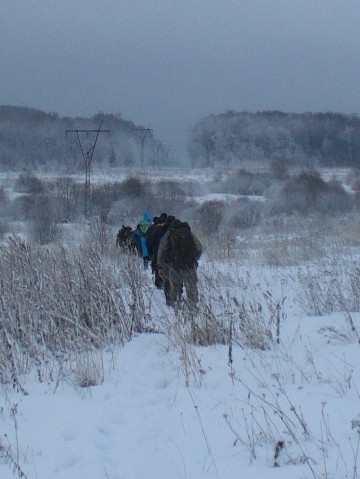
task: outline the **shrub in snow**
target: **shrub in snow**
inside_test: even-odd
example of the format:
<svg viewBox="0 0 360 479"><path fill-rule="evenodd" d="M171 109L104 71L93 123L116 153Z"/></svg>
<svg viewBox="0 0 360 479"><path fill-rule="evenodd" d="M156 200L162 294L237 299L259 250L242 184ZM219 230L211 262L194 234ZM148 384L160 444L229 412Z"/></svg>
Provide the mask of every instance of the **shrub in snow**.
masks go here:
<svg viewBox="0 0 360 479"><path fill-rule="evenodd" d="M195 214L195 220L197 225L204 233L211 234L218 231L223 217L223 213L225 208L225 203L221 201L215 200L204 202L197 210Z"/></svg>
<svg viewBox="0 0 360 479"><path fill-rule="evenodd" d="M329 215L350 212L352 205L349 195L344 190L339 183L335 182L326 183L320 176L319 172L314 169L309 171L305 171L296 176L289 179L278 195L273 204L273 213L276 214L282 213L289 214L299 213L303 215L307 215L316 212Z"/></svg>
<svg viewBox="0 0 360 479"><path fill-rule="evenodd" d="M79 207L80 199L83 194L83 185L76 183L74 179L70 177L60 177L55 183L53 188L56 201L56 205L57 213L61 221L73 221L80 214Z"/></svg>
<svg viewBox="0 0 360 479"><path fill-rule="evenodd" d="M110 228L108 215L106 211L104 211L98 216L92 217L90 224L89 239L92 245L96 248L102 253L109 247L113 240L111 228Z"/></svg>
<svg viewBox="0 0 360 479"><path fill-rule="evenodd" d="M235 210L234 211L229 222L230 226L235 229L245 229L257 226L259 224L261 217L261 205L253 201L250 201L246 199L243 199L233 204L231 210Z"/></svg>
<svg viewBox="0 0 360 479"><path fill-rule="evenodd" d="M185 192L181 184L175 181L166 180L162 180L153 185L152 189L155 196L166 199L180 201L185 199Z"/></svg>
<svg viewBox="0 0 360 479"><path fill-rule="evenodd" d="M125 282L119 284L112 268L107 265L104 258L97 249L91 247L68 251L61 247L50 250L26 243L15 237L11 237L7 243L0 248L1 261L0 266L0 315L2 319L0 336L0 376L2 381L11 381L18 387L20 374L31 364L37 364L39 377L43 375L43 364L50 359L54 361L64 357L72 351L86 351L102 347L114 342L122 344L129 339L139 329L144 316L139 310L142 306L136 306L136 311L131 311L128 303L129 291Z"/></svg>
<svg viewBox="0 0 360 479"><path fill-rule="evenodd" d="M288 163L285 159L281 158L273 158L271 161L269 170L273 178L278 179L283 179L287 177L288 175Z"/></svg>
<svg viewBox="0 0 360 479"><path fill-rule="evenodd" d="M30 222L29 229L30 234L33 240L43 245L59 240L61 231L59 224L57 223L56 210L53 200L49 196L41 195L36 198L32 221Z"/></svg>
<svg viewBox="0 0 360 479"><path fill-rule="evenodd" d="M319 316L336 311L347 311L356 312L360 311L360 270L357 261L342 258L340 262L335 260L329 264L310 266L300 269L298 276L301 287L299 290L298 302L307 314Z"/></svg>
<svg viewBox="0 0 360 479"><path fill-rule="evenodd" d="M40 194L44 193L44 186L40 179L34 175L30 173L23 174L19 175L15 183L15 188L14 186L15 191L22 193L31 194Z"/></svg>
<svg viewBox="0 0 360 479"><path fill-rule="evenodd" d="M191 361L183 368L194 371L196 362L194 356L186 345L198 345L205 346L217 344L226 344L231 346L233 340L249 348L263 350L269 349L271 345L280 340L281 329L281 322L285 319L284 306L285 298L272 296L270 292L262 289L258 284L254 284L250 277L242 277L235 275L225 279L220 272L212 269L208 271L203 271L199 279L200 300L197 311L188 310L186 301L181 302L175 310L175 321L169 322L167 331L172 343L181 353L182 360Z"/></svg>
<svg viewBox="0 0 360 479"><path fill-rule="evenodd" d="M351 199L350 195L346 192L342 186L337 180L333 179L328 182L326 190L320 195L317 207L317 210L321 213L327 215L335 215L347 213L351 211L353 205Z"/></svg>
<svg viewBox="0 0 360 479"><path fill-rule="evenodd" d="M117 201L120 197L119 184L117 183L113 185L106 184L98 186L93 186L91 192L92 215L101 215L104 211L109 212L115 201Z"/></svg>
<svg viewBox="0 0 360 479"><path fill-rule="evenodd" d="M103 360L103 356L101 351L91 349L87 351L81 351L75 356L74 363L72 366L72 372L74 376L74 384L81 388L85 388L102 384L104 381L105 374Z"/></svg>
<svg viewBox="0 0 360 479"><path fill-rule="evenodd" d="M33 218L33 212L35 208L36 202L36 195L22 195L14 198L9 204L9 214L13 221L27 221Z"/></svg>
<svg viewBox="0 0 360 479"><path fill-rule="evenodd" d="M271 184L271 179L269 175L264 173L254 173L249 171L245 169L239 169L234 172L227 178L222 186L222 191L227 193L243 195L263 195L265 191Z"/></svg>
<svg viewBox="0 0 360 479"><path fill-rule="evenodd" d="M236 236L237 232L235 230L222 231L214 232L209 235L204 232L201 236L201 241L207 254L213 259L232 259L243 253L243 249L239 250L237 243Z"/></svg>
<svg viewBox="0 0 360 479"><path fill-rule="evenodd" d="M120 194L122 198L127 197L140 197L142 196L144 192L144 188L143 184L141 180L135 177L130 177L123 181L119 186Z"/></svg>

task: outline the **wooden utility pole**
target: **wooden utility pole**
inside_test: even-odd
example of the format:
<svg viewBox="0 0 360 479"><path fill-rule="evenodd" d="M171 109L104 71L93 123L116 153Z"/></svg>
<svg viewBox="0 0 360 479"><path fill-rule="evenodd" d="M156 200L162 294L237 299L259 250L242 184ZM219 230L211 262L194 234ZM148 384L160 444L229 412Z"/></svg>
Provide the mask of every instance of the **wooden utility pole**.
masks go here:
<svg viewBox="0 0 360 479"><path fill-rule="evenodd" d="M66 130L66 135L69 133L76 133L81 150L85 166L85 174L84 197L84 213L86 218L90 218L92 214L91 195L91 187L90 174L91 170L90 168L93 156L94 151L97 143L98 137L100 133L108 133L110 137L110 130L102 130L101 127L103 122L101 122L98 129L80 129ZM96 133L96 134L93 146L87 151L85 151L79 135L81 133L86 133L88 136L92 133Z"/></svg>
<svg viewBox="0 0 360 479"><path fill-rule="evenodd" d="M140 139L141 145L141 163L140 167L142 175L144 172L144 150L145 140L148 134L149 133L153 131L152 129L148 128L133 128L132 131L135 132L139 132Z"/></svg>

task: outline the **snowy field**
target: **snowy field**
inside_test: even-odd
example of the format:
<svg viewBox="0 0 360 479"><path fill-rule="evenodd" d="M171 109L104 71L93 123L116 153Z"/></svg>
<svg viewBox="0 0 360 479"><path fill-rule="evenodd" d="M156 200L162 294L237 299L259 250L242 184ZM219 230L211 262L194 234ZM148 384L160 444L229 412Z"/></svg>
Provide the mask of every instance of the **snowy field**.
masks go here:
<svg viewBox="0 0 360 479"><path fill-rule="evenodd" d="M97 169L96 165L92 168L91 179L93 184L100 184L117 181L121 181L128 177L135 176L142 176L150 180L154 179L173 180L186 181L184 180L195 179L200 182L211 180L217 172L212 169L168 168L147 167L143 173L137 168L105 168ZM6 183L12 184L21 172L13 172L0 172L0 184L6 185ZM45 181L53 181L57 179L59 175L55 173L47 172L40 172L36 176ZM80 183L84 182L84 173L73 173L68 176L70 176ZM226 174L227 170L219 169L218 174L221 175Z"/></svg>
<svg viewBox="0 0 360 479"><path fill-rule="evenodd" d="M282 320L279 344L275 343L267 350L244 347L234 343L231 350L225 345L176 347L166 334L141 334L124 346L84 358L83 370L97 378L97 385L86 387L75 386L71 376L58 382L61 372L51 363L53 379L42 382L31 372L24 380L25 395L3 387L1 414L2 431L1 442L13 454L11 462L3 451L0 468L1 478L8 479L15 477L74 479L81 477L91 479L160 478L287 478L356 478L357 470L360 424L359 407L359 341L344 315L340 313L317 317L301 316L290 309ZM359 313L352 316L356 330L360 325ZM18 464L25 475L21 476L13 460ZM170 313L168 321L175 321Z"/></svg>
<svg viewBox="0 0 360 479"><path fill-rule="evenodd" d="M176 312L166 307L162 291L156 290L150 273L136 263L136 276L124 272L129 260L114 249L104 259L112 302L124 297L126 315L133 308L147 332L134 334L123 346L113 340L102 347L93 347L59 357L55 354L34 362L15 347L20 376L1 385L0 410L0 479L24 478L29 479L239 479L354 479L358 477L360 434L360 365L360 289L357 246L328 249L327 255L290 265L261 264L256 242L265 240L248 234L239 240L239 249L254 247L248 256L232 254L222 259L207 250L199 264L199 285L201 302L199 318L190 316L183 309ZM37 301L53 294L53 279L63 270L63 263L57 262L52 249L42 250L39 262L30 263L37 253L18 244L10 254L2 257L4 271L8 262L26 270L25 278L14 278L13 288L29 299L26 307L31 314L47 317L53 311L37 308ZM314 245L304 235L302 253ZM203 182L211 178L193 173L188 176ZM201 330L193 342L193 324L199 324ZM11 297L4 293L0 300L11 303ZM36 292L25 289L30 284L35 285Z"/></svg>

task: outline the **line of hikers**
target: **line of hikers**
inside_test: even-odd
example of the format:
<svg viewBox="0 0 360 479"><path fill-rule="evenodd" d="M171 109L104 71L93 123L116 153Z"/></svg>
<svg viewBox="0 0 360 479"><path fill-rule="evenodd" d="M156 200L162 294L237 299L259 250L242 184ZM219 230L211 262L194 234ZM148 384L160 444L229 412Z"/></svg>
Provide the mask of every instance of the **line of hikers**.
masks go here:
<svg viewBox="0 0 360 479"><path fill-rule="evenodd" d="M189 309L196 309L198 301L197 274L197 266L203 250L201 242L191 230L189 224L164 213L157 217L151 218L150 212L145 212L144 216L135 229L123 225L117 234L116 245L120 247L129 249L143 258L145 269L151 264L155 285L159 289L163 289L167 305L174 307L182 295L183 290L185 286Z"/></svg>

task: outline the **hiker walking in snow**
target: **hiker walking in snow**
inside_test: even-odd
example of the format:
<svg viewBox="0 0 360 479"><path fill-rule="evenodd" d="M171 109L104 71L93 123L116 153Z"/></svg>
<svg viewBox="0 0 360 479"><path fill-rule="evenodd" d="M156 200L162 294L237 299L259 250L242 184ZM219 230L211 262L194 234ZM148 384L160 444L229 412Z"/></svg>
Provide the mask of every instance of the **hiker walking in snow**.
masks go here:
<svg viewBox="0 0 360 479"><path fill-rule="evenodd" d="M121 249L130 248L130 240L133 233L133 231L131 227L122 225L122 227L118 232L116 239L116 246L119 246Z"/></svg>
<svg viewBox="0 0 360 479"><path fill-rule="evenodd" d="M171 306L175 306L178 296L178 292L185 286L189 308L194 310L198 304L197 272L198 260L200 259L203 249L200 241L192 232L188 223L175 219L171 223L168 229L161 240L158 251L157 261L159 276L169 283L169 292L164 290L167 304Z"/></svg>
<svg viewBox="0 0 360 479"><path fill-rule="evenodd" d="M171 215L168 215L162 227L157 229L154 236L152 236L150 249L155 257L157 273L157 276L159 279L156 284L159 289L162 287L164 290L165 297L168 304L168 302L170 287L169 277L168 270L168 265L166 264L163 265L163 273L161 277L159 273L158 258L158 253L161 241L164 236L169 229L172 223L175 219L175 217Z"/></svg>
<svg viewBox="0 0 360 479"><path fill-rule="evenodd" d="M142 256L141 250L140 237L140 224L137 224L130 238L131 249L135 252L137 252L139 256Z"/></svg>
<svg viewBox="0 0 360 479"><path fill-rule="evenodd" d="M149 212L145 212L142 220L140 220L138 234L139 232L139 250L144 262L145 269L147 269L150 261L150 258L147 246L147 235L149 227L151 226L153 222Z"/></svg>
<svg viewBox="0 0 360 479"><path fill-rule="evenodd" d="M152 271L155 277L154 280L155 286L159 289L163 289L163 281L160 277L158 273L157 260L157 255L160 242L161 238L165 234L166 230L164 226L168 216L166 213L162 213L158 219L155 225L155 216L154 219L154 224L149 229L147 237L147 246L149 255L151 259L151 263ZM176 217L170 216L171 221Z"/></svg>

